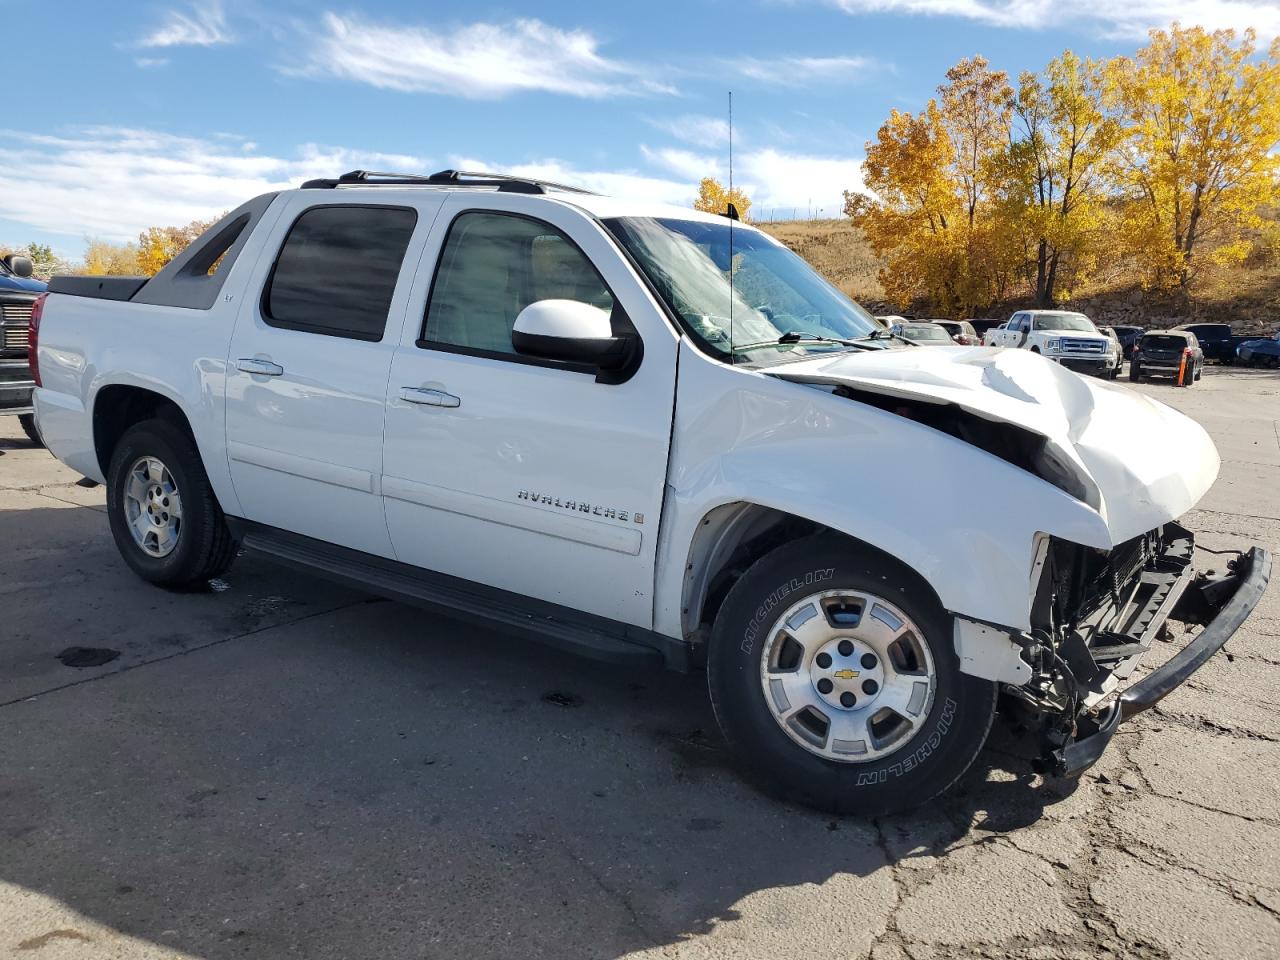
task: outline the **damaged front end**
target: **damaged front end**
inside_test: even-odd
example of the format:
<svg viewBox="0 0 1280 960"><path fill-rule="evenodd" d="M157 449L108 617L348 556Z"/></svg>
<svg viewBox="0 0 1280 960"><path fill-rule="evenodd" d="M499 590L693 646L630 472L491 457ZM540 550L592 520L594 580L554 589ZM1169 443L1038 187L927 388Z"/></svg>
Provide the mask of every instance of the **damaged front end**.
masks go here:
<svg viewBox="0 0 1280 960"><path fill-rule="evenodd" d="M1040 720L1042 771L1061 776L1076 776L1096 762L1123 720L1152 707L1178 686L1225 644L1256 606L1269 580L1272 559L1267 551L1255 546L1228 559L1225 574L1198 573L1193 563L1194 535L1177 523L1169 523L1104 552L1047 536L1040 542L1033 575L1036 586L1031 615L1032 630L1022 654L1033 670L1029 682L1005 689L1032 709ZM1171 619L1204 628L1170 660L1112 697Z"/></svg>

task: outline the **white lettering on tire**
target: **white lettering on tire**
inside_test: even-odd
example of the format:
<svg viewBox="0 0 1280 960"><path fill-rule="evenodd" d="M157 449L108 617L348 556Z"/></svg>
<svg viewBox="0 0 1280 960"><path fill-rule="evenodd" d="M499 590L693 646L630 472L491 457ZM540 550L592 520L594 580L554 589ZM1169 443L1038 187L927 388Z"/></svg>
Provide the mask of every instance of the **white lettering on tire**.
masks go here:
<svg viewBox="0 0 1280 960"><path fill-rule="evenodd" d="M813 571L800 578L793 578L770 593L757 608L745 631L740 648L743 653L752 654L759 628L764 625L771 611L792 592L829 580L834 576L834 568L826 568Z"/></svg>

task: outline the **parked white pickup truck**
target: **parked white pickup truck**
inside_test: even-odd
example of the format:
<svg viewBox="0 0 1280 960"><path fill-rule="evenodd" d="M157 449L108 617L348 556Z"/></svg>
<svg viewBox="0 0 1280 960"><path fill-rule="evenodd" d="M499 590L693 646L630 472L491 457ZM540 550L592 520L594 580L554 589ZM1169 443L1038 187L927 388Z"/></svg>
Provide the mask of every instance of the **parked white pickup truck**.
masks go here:
<svg viewBox="0 0 1280 960"><path fill-rule="evenodd" d="M992 332L991 345L1007 347L1021 347L1050 358L1071 369L1115 379L1121 360L1107 335L1099 331L1090 319L1082 313L1056 310L1029 310L1015 313L1005 325Z"/></svg>
<svg viewBox="0 0 1280 960"><path fill-rule="evenodd" d="M776 792L833 812L883 813L922 803L954 783L984 746L1000 693L1038 720L1047 769L1076 774L1095 760L1123 718L1152 705L1220 648L1256 604L1270 573L1269 554L1253 546L1216 579L1195 573L1192 534L1174 522L1210 488L1220 461L1204 430L1172 409L1127 389L1085 380L1032 352L906 346L769 236L727 217L628 203L534 181L450 172L425 177L356 173L257 198L236 209L152 279L56 278L31 319L38 427L55 456L106 487L111 531L128 566L153 583L180 584L219 575L243 548L411 602L450 609L630 667L656 659L678 669L706 666L714 711L742 761ZM1208 625L1169 663L1113 696L1169 617ZM1001 492L1000 512L957 512L939 485Z"/></svg>

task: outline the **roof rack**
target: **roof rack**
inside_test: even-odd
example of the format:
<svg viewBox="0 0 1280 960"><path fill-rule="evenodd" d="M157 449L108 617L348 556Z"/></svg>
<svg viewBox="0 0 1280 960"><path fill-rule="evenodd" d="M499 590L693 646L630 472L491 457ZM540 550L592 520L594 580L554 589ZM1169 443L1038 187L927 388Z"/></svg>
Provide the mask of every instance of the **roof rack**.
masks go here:
<svg viewBox="0 0 1280 960"><path fill-rule="evenodd" d="M498 192L533 194L546 194L550 189L580 194L591 194L592 192L581 188L542 180L495 173L447 170L427 175L377 172L358 170L342 174L338 179L315 179L304 182L301 189L333 189L347 185L380 186L430 185L440 186L497 188Z"/></svg>

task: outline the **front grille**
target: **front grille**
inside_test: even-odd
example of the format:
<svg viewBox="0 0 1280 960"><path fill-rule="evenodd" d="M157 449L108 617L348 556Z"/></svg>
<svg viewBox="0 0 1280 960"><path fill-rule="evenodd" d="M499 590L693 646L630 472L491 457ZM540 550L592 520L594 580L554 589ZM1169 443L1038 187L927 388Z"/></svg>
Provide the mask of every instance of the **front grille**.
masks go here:
<svg viewBox="0 0 1280 960"><path fill-rule="evenodd" d="M20 349L26 350L28 343L28 332L25 324L21 326L5 324L1 327L0 348L7 351Z"/></svg>
<svg viewBox="0 0 1280 960"><path fill-rule="evenodd" d="M28 345L28 334L27 330L33 307L33 302L29 300L0 301L0 355L7 359L26 357Z"/></svg>
<svg viewBox="0 0 1280 960"><path fill-rule="evenodd" d="M11 324L20 325L24 332L32 314L34 303L29 301L9 302L0 303L0 321L7 327Z"/></svg>
<svg viewBox="0 0 1280 960"><path fill-rule="evenodd" d="M1105 350L1105 345L1102 341L1074 338L1063 338L1061 348L1063 352L1091 354L1103 354Z"/></svg>

